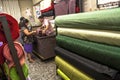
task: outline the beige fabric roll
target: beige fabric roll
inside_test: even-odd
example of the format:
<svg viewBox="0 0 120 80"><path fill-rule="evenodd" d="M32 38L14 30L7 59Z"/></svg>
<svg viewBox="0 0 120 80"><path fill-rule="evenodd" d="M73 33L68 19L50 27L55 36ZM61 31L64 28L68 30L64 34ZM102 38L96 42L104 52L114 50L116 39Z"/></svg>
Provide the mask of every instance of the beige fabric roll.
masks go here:
<svg viewBox="0 0 120 80"><path fill-rule="evenodd" d="M58 34L65 35L66 36L70 36L70 37L82 39L92 41L103 43L109 44L112 45L120 46L120 32L118 31L112 31L102 30L98 30L84 29L78 29L64 28L58 28Z"/></svg>

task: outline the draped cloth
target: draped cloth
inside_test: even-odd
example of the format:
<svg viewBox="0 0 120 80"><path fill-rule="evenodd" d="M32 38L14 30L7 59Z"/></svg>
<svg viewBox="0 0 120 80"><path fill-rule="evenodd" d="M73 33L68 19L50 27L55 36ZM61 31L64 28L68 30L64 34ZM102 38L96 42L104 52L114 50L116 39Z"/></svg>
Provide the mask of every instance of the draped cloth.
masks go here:
<svg viewBox="0 0 120 80"><path fill-rule="evenodd" d="M69 0L69 14L75 13L76 4L76 0Z"/></svg>
<svg viewBox="0 0 120 80"><path fill-rule="evenodd" d="M68 2L66 1L62 1L57 4L56 3L54 7L55 9L55 16L68 14Z"/></svg>

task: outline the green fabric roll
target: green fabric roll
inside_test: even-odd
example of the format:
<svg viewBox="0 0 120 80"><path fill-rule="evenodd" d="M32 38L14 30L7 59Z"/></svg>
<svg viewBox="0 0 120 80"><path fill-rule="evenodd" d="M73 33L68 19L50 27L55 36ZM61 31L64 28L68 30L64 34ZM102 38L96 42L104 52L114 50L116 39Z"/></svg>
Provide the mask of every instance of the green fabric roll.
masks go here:
<svg viewBox="0 0 120 80"><path fill-rule="evenodd" d="M59 75L65 80L71 80L59 69L57 69L57 71L58 75Z"/></svg>
<svg viewBox="0 0 120 80"><path fill-rule="evenodd" d="M75 38L77 38L87 40L93 41L97 42L104 43L112 45L120 46L120 32L118 31L111 31L101 30L97 30L83 29L79 29L65 28L58 28L58 34L59 34L72 37Z"/></svg>
<svg viewBox="0 0 120 80"><path fill-rule="evenodd" d="M75 39L70 37L64 36L60 36L60 35L56 37L57 41L57 45L72 52L77 54L78 55L85 57L94 61L96 61L100 63L108 66L115 69L120 70L120 64L119 66L120 62L120 48L118 47L111 46L107 45L100 44L98 43L90 42L78 39Z"/></svg>
<svg viewBox="0 0 120 80"><path fill-rule="evenodd" d="M120 20L120 14L119 16L120 12L120 8L116 8L112 9L98 11L88 12L83 13L73 14L58 16L55 18L55 25L58 27L62 27L77 28L81 28L96 29L101 29L116 30L120 30L120 22L119 18Z"/></svg>
<svg viewBox="0 0 120 80"><path fill-rule="evenodd" d="M15 67L11 67L10 70L5 62L4 64L5 70L7 75L9 76L11 80L20 80L19 76L16 71L16 68ZM23 72L26 78L28 77L28 67L25 63L24 65L22 65Z"/></svg>
<svg viewBox="0 0 120 80"><path fill-rule="evenodd" d="M69 63L65 61L61 58L57 56L55 58L55 62L56 62L59 69L63 72L72 80L94 80L94 79L90 77L86 74L82 72L73 66L69 64Z"/></svg>

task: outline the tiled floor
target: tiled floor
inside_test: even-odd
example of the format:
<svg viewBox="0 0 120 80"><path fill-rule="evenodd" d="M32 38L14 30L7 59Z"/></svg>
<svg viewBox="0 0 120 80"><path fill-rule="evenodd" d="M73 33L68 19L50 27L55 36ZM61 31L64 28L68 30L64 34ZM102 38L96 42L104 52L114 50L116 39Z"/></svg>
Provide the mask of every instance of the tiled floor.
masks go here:
<svg viewBox="0 0 120 80"><path fill-rule="evenodd" d="M49 60L43 61L40 59L36 57L34 57L35 61L34 63L29 63L27 60L27 62L29 69L29 74L32 80L63 80L57 75L56 74L56 66L54 60L55 59L51 59Z"/></svg>

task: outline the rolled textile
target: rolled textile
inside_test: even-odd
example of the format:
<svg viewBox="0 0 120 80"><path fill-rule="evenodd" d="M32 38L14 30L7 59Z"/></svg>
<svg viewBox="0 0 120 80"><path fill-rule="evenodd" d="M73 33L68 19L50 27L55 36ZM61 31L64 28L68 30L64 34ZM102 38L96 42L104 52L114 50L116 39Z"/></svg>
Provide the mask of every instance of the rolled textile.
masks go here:
<svg viewBox="0 0 120 80"><path fill-rule="evenodd" d="M0 16L5 16L7 20L8 24L8 28L9 27L11 32L11 36L13 40L13 41L17 39L19 36L19 28L18 23L15 18L12 17L12 16L5 13L0 13ZM7 42L4 32L2 26L3 28L1 21L0 23L0 41L5 42Z"/></svg>
<svg viewBox="0 0 120 80"><path fill-rule="evenodd" d="M3 55L3 49L4 45L2 41L1 43L0 48L0 65L4 64L5 60L4 56Z"/></svg>
<svg viewBox="0 0 120 80"><path fill-rule="evenodd" d="M17 53L21 66L24 64L25 64L25 53L23 48L21 44L17 42L14 42L15 49L17 50ZM9 49L8 44L6 44L3 49L3 54L5 58L7 61L9 68L13 67L14 66L15 66L14 62L12 58L11 53Z"/></svg>
<svg viewBox="0 0 120 80"><path fill-rule="evenodd" d="M5 13L0 13L0 17L5 16L8 23L8 27L10 28L11 36L13 41L17 39L19 36L19 30L18 23L15 18L12 17L12 16ZM4 32L2 26L3 28L1 21L0 24L0 43L4 44L5 43L7 42ZM3 45L1 45L0 48L0 64L3 64L4 63L4 59L2 51L3 47Z"/></svg>
<svg viewBox="0 0 120 80"><path fill-rule="evenodd" d="M120 48L118 47L117 47L106 45L101 44L87 41L82 40L78 39L70 38L72 37L62 36L60 35L56 37L57 43L57 45L65 49L77 54L78 55L82 56L94 61L108 66L114 69L120 70L120 64L119 66L120 62L120 56L119 51L120 53Z"/></svg>
<svg viewBox="0 0 120 80"><path fill-rule="evenodd" d="M84 28L91 29L101 29L116 30L120 30L120 22L119 18L120 20L120 15L117 14L120 14L120 8L114 8L116 9L112 9L97 11L83 13L73 14L67 15L57 16L55 19L55 25L58 27L64 27L75 28L79 28L79 29L83 28L86 29Z"/></svg>
<svg viewBox="0 0 120 80"><path fill-rule="evenodd" d="M5 62L4 65L4 66L6 74L10 79L11 80L20 80L20 78L17 72L15 67L13 67L9 68ZM31 80L29 79L28 70L28 66L25 64L23 64L22 67L23 72L25 76L26 80Z"/></svg>
<svg viewBox="0 0 120 80"><path fill-rule="evenodd" d="M59 69L57 69L57 71L58 75L59 75L65 80L71 80Z"/></svg>
<svg viewBox="0 0 120 80"><path fill-rule="evenodd" d="M75 38L83 39L86 40L98 42L112 45L120 46L120 32L119 31L115 31L101 30L95 30L85 29L81 29L67 28L58 28L58 34L68 36Z"/></svg>
<svg viewBox="0 0 120 80"><path fill-rule="evenodd" d="M57 56L59 56L69 63L73 65L75 67L82 71L83 71L87 74L93 77L94 79L99 80L109 80L114 79L114 78L118 71L115 70L110 68L109 67L95 62L91 60L85 58L76 54L66 50L57 46L56 48L55 46L55 52ZM104 74L108 75L108 76L102 75ZM111 77L108 77L109 75Z"/></svg>
<svg viewBox="0 0 120 80"><path fill-rule="evenodd" d="M64 72L64 74L65 74L72 80L94 80L94 79L82 72L67 62L65 61L60 57L56 56L55 59L56 64L60 70Z"/></svg>

